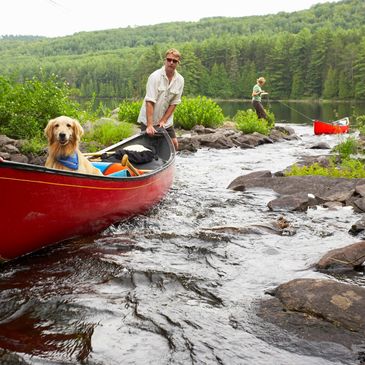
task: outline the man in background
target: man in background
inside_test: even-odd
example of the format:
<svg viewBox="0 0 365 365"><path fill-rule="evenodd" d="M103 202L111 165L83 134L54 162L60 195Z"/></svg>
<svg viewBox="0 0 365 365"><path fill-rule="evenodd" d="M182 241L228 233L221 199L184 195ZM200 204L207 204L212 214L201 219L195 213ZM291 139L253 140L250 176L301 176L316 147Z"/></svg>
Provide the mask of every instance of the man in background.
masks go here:
<svg viewBox="0 0 365 365"><path fill-rule="evenodd" d="M267 95L268 93L263 90L262 89L266 81L264 77L259 77L257 80L257 84L253 87L252 98L252 103L258 117L258 118L267 119L267 116L263 106L261 102L261 96L263 95Z"/></svg>

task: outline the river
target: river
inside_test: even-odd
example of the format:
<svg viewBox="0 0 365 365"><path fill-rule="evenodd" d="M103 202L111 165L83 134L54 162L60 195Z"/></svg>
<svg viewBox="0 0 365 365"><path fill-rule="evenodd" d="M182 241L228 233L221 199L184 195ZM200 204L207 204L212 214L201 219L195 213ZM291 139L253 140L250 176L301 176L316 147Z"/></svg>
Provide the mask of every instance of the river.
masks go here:
<svg viewBox="0 0 365 365"><path fill-rule="evenodd" d="M315 142L324 141L334 146L347 136L314 136L310 125L292 125L301 139L260 146L254 149L200 150L194 154L178 153L175 181L171 190L163 201L149 212L111 227L99 235L65 242L0 267L0 347L20 357L12 364L84 364L101 365L140 364L205 364L304 365L355 364L356 357L350 350L337 344L305 341L265 322L256 315L258 301L266 298L265 291L292 279L305 277L322 278L327 276L310 268L328 250L356 242L356 238L348 234L348 228L361 217L347 208L337 210L313 209L304 213L270 212L266 204L275 197L271 191L259 190L236 192L226 189L229 183L239 175L262 169L281 170L298 160L303 155L316 155L324 152L308 148ZM289 236L248 233L235 234L212 232L209 227L225 225L242 227L276 220L283 214L297 234ZM340 279L365 285L363 273L353 277Z"/></svg>

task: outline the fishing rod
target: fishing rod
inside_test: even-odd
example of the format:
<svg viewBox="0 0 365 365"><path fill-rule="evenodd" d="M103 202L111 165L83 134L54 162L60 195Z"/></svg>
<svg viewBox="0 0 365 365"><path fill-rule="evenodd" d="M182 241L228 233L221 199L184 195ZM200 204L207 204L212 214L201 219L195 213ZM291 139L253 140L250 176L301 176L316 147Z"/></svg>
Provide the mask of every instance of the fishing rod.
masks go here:
<svg viewBox="0 0 365 365"><path fill-rule="evenodd" d="M278 102L287 107L293 111L294 111L302 116L307 119L311 121L314 121L312 120L314 119L310 118L304 114L293 108L289 106L283 102L279 100L277 100Z"/></svg>
<svg viewBox="0 0 365 365"><path fill-rule="evenodd" d="M305 118L313 122L313 120L314 119L310 118L304 114L293 108L283 102L279 100L276 99L274 100L280 103L288 108L293 111L301 115ZM267 96L269 107L270 109L271 107L269 95L268 93L266 94Z"/></svg>

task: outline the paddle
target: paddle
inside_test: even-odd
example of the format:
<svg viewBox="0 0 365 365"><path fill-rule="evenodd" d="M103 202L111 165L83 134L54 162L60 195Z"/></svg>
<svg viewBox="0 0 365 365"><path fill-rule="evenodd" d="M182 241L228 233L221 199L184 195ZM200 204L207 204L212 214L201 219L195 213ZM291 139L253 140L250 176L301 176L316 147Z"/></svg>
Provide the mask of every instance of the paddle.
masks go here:
<svg viewBox="0 0 365 365"><path fill-rule="evenodd" d="M111 155L115 153L115 151L111 151L113 152L105 152L99 153L101 152L89 153L84 153L82 154L86 157L99 157L105 154L107 155Z"/></svg>
<svg viewBox="0 0 365 365"><path fill-rule="evenodd" d="M122 158L121 163L123 166L127 166L136 176L140 176L140 172L131 164L128 158L128 155L126 154L124 154Z"/></svg>

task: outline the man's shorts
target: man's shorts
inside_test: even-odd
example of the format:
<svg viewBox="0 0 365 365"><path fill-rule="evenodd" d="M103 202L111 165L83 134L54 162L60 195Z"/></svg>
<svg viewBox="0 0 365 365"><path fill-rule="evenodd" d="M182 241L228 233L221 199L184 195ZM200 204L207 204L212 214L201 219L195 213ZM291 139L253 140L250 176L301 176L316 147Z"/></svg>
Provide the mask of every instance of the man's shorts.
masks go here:
<svg viewBox="0 0 365 365"><path fill-rule="evenodd" d="M176 138L176 134L173 126L169 126L171 127L165 128L165 129L168 134L169 135L171 139ZM146 126L145 124L141 123L140 125L141 131L145 131L147 127ZM156 126L155 127L156 129Z"/></svg>

